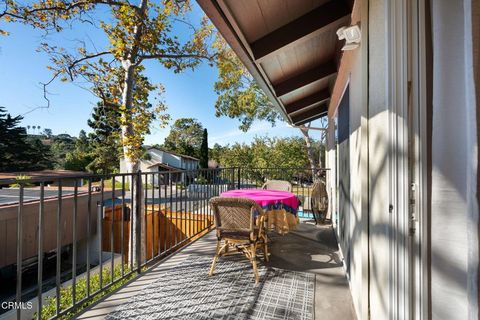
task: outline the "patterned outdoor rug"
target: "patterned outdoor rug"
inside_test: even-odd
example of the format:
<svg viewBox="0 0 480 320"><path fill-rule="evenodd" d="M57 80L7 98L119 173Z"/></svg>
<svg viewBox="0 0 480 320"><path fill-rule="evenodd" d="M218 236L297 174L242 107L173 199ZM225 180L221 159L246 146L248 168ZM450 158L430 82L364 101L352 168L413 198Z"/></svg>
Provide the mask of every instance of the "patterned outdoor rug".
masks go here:
<svg viewBox="0 0 480 320"><path fill-rule="evenodd" d="M212 259L210 256L190 256L182 263L173 270L167 271L159 275L157 279L129 301L107 316L108 320L131 319L187 319L191 320L228 319L272 319L301 319L310 320L314 318L314 311L313 306L315 279L314 274L270 268L268 269L259 263L260 283L255 286L252 267L245 257L237 255L221 257L217 265L214 276L209 277L208 273Z"/></svg>

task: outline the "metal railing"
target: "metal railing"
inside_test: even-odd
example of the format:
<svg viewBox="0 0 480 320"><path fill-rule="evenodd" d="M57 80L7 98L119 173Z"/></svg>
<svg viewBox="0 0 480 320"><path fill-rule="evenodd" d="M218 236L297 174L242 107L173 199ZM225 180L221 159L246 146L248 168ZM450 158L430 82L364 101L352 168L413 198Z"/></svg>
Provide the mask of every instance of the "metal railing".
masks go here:
<svg viewBox="0 0 480 320"><path fill-rule="evenodd" d="M1 302L8 301L16 313L18 319L22 318L23 304L36 299L36 315L38 319L57 318L77 311L87 302L137 274L157 261L206 232L213 226L213 216L207 202L210 198L231 189L260 187L268 179L290 180L294 187L293 192L302 197L308 196L314 177L326 169L291 168L220 168L216 169L204 169L79 176L30 178L18 180L0 180L0 186L16 185L14 189L8 187L10 200L0 206L0 225L16 225L16 232L11 232L5 237L7 241L0 250L0 277L8 272L1 272L6 269L15 270L10 286L2 284ZM54 301L55 311L47 315L42 309L47 296L57 297ZM68 296L67 303L62 300L64 295ZM19 197L12 196L12 190ZM52 305L52 299L45 302Z"/></svg>

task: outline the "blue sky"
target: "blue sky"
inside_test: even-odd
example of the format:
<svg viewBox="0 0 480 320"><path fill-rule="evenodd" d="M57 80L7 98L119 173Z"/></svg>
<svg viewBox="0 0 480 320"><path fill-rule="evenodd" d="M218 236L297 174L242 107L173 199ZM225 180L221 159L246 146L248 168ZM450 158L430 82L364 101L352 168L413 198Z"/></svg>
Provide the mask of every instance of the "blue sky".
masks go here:
<svg viewBox="0 0 480 320"><path fill-rule="evenodd" d="M93 107L98 100L90 92L71 83L54 82L49 87L51 106L47 109L33 109L45 105L41 83L47 81L52 74L45 68L49 63L47 55L36 51L41 39L42 33L31 28L15 24L1 26L12 33L9 37L0 37L0 105L4 107L13 115L24 115L23 126L34 125L52 129L54 134L65 133L76 136L81 129L89 131L87 120L90 116ZM192 117L198 119L209 131L209 144L218 143L222 145L237 142L249 142L256 136L299 136L298 129L290 128L284 123L278 123L275 128L264 122L256 122L247 134L238 130L238 120L223 117L216 119L214 106L217 97L212 88L217 76L217 70L204 64L193 71L186 71L181 74L175 74L156 63L148 62L146 73L154 83L163 83L166 92L163 96L173 121L182 117ZM67 48L75 45L72 39L83 38L100 46L106 42L102 32L86 28L76 28L49 38L53 41L57 41ZM169 131L169 127L162 129L157 124L153 124L150 135L145 138L145 144L162 144ZM194 10L191 19L199 19L203 13L193 1ZM181 35L187 33L179 27Z"/></svg>

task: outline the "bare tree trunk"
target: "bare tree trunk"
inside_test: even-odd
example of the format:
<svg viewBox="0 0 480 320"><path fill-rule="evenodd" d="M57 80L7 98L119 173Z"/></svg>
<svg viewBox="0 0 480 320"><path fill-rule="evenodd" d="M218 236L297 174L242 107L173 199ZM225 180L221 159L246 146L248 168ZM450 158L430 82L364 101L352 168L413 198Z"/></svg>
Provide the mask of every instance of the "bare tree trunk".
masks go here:
<svg viewBox="0 0 480 320"><path fill-rule="evenodd" d="M304 137L305 142L307 150L307 156L310 164L312 175L312 179L315 181L317 178L316 171L316 167L314 153L312 141L309 135L309 128L304 126L303 125L300 129Z"/></svg>
<svg viewBox="0 0 480 320"><path fill-rule="evenodd" d="M134 33L135 41L133 46L124 60L122 60L122 66L124 70L124 78L122 92L122 125L121 123L123 153L125 161L127 172L132 174L130 181L130 188L133 188L133 199L131 199L132 234L129 253L129 261L137 263L137 242L136 240L139 236L140 252L140 261L146 261L146 242L141 240L145 238L145 230L146 220L143 202L146 200L143 197L141 176L134 174L139 172L140 166L139 160L137 157L138 153L134 148L138 147L131 144L131 138L135 135L132 116L131 112L133 103L133 90L135 83L135 70L136 66L135 62L138 54L138 48L135 44L139 42L141 38L143 30L141 22L135 26ZM147 0L140 0L139 9L143 15L147 15ZM140 235L138 235L138 231L136 227L137 219L140 224Z"/></svg>
<svg viewBox="0 0 480 320"><path fill-rule="evenodd" d="M130 188L134 188L131 201L131 213L132 225L131 230L132 234L129 253L129 260L135 264L137 261L137 243L136 239L140 236L140 253L141 261L144 261L146 250L145 243L141 240L145 238L145 216L143 210L144 206L140 200L143 193L141 189L142 181L138 181L139 177L136 173L139 173L139 161L135 155L137 154L129 142L129 139L134 136L133 120L130 112L132 104L132 93L135 81L134 76L134 67L129 60L121 62L125 71L122 96L122 122L121 129L123 153L127 172L131 174L130 181ZM140 227L140 235L137 234L137 219L139 219ZM137 212L141 214L137 217Z"/></svg>

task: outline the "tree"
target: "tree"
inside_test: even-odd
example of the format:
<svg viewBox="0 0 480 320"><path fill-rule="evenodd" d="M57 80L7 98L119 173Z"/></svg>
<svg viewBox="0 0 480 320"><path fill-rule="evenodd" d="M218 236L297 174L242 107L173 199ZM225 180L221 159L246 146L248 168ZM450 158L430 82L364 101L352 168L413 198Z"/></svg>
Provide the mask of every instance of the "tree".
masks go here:
<svg viewBox="0 0 480 320"><path fill-rule="evenodd" d="M274 108L267 97L258 85L245 67L221 36L217 34L214 44L215 48L218 52L216 63L218 70L218 79L213 86L218 96L215 106L217 117L226 116L239 119L241 123L239 127L242 131L246 132L251 126L254 120L265 120L274 125L277 121L282 119L280 115Z"/></svg>
<svg viewBox="0 0 480 320"><path fill-rule="evenodd" d="M145 60L155 60L165 67L177 73L189 68L194 68L204 59L212 59L212 55L207 51L206 38L211 34L211 28L204 19L198 29L191 25L193 31L191 39L181 43L178 36L172 34L173 21L182 19L190 7L188 1L172 0L158 3L146 0L139 0L138 5L126 0L35 0L23 5L14 0L6 0L6 9L0 16L3 20L19 22L44 30L47 34L62 31L66 26L70 27L77 23L92 24L102 29L110 44L102 50L97 50L80 39L77 48L71 51L43 42L40 49L50 56L52 64L48 67L53 71L53 77L46 85L59 77L62 81L87 80L92 86L92 91L101 98L105 105L116 107L121 115L120 119L123 150L129 172L137 172L143 138L147 132L154 115L165 111L164 103L160 102L153 106L148 103L151 92L157 89L163 92L162 88L152 84L143 74ZM99 10L109 13L108 17L98 15Z"/></svg>
<svg viewBox="0 0 480 320"><path fill-rule="evenodd" d="M52 129L46 128L45 127L42 134L46 137L49 138L51 138L53 134Z"/></svg>
<svg viewBox="0 0 480 320"><path fill-rule="evenodd" d="M215 105L217 117L226 116L239 119L240 123L239 129L247 132L254 120L265 120L274 125L277 121L282 120L281 116L258 85L245 67L221 36L217 35L214 46L218 51L217 60L216 62L219 74L218 79L215 83L214 87L218 97ZM317 165L315 161L314 153L308 128L303 125L300 129L304 138L305 143L310 166L313 170Z"/></svg>
<svg viewBox="0 0 480 320"><path fill-rule="evenodd" d="M25 128L19 126L19 124L23 118L20 116L13 117L6 112L5 108L0 106L0 171L7 172L28 170L31 164L29 156L31 151L31 146L27 141L27 136Z"/></svg>
<svg viewBox="0 0 480 320"><path fill-rule="evenodd" d="M138 5L128 0L34 0L21 4L14 0L5 0L6 8L0 15L0 19L23 23L44 30L47 35L52 32L61 32L65 26L72 27L76 23L91 25L103 31L108 41L108 45L101 49L79 38L75 49L71 51L48 43L47 36L40 49L49 55L52 63L49 67L53 73L52 78L44 84L44 92L49 106L47 86L59 77L61 81L74 81L79 79L90 84L89 89L102 100L105 105L116 108L120 113L121 139L123 154L128 172L138 172L144 137L149 131L149 127L155 118L163 125L168 118L164 113L166 105L156 97L155 105L150 104L152 92L163 93L163 87L151 83L143 73L145 69L144 62L148 60L155 61L177 73L189 68L195 68L202 60L214 58L207 50L207 39L212 29L205 18L198 29L191 23L192 37L183 43L178 39L186 36L172 34L173 21L181 20L190 7L188 0L167 0L160 2L145 0L138 0ZM136 212L137 205L143 208L142 204L133 203L132 211ZM136 175L133 175L130 185L136 185ZM132 251L136 253L135 243L132 243ZM144 223L142 223L142 235L144 232Z"/></svg>
<svg viewBox="0 0 480 320"><path fill-rule="evenodd" d="M202 143L203 131L203 126L198 120L191 118L178 118L171 127L170 133L165 139L163 147L166 150L190 156L196 157L200 157L200 148Z"/></svg>
<svg viewBox="0 0 480 320"><path fill-rule="evenodd" d="M81 171L86 171L87 166L93 161L91 153L91 149L90 140L85 131L81 130L78 137L75 141L75 148L71 151L66 154L65 158L64 169L68 170Z"/></svg>
<svg viewBox="0 0 480 320"><path fill-rule="evenodd" d="M51 147L52 156L52 160L56 169L65 169L66 155L69 153L74 151L75 147L75 141L76 139L67 134L60 134L53 137L53 141Z"/></svg>
<svg viewBox="0 0 480 320"><path fill-rule="evenodd" d="M206 127L203 132L203 136L201 145L200 150L200 168L208 168L209 155L208 142L208 133Z"/></svg>
<svg viewBox="0 0 480 320"><path fill-rule="evenodd" d="M220 164L221 162L221 158L224 153L228 148L229 147L224 147L217 143L215 143L213 147L209 151L209 158L213 159L214 160L218 163Z"/></svg>
<svg viewBox="0 0 480 320"><path fill-rule="evenodd" d="M119 160L121 152L120 137L121 130L119 121L120 115L117 109L106 106L101 102L98 102L92 113L91 119L88 120L88 125L93 129L93 133L91 133L91 154L93 161L87 165L87 170L92 172L105 174L106 173L115 172L119 166Z"/></svg>
<svg viewBox="0 0 480 320"><path fill-rule="evenodd" d="M50 169L54 169L54 162L52 161L53 157L49 146L43 144L42 140L34 136L27 137L27 141L30 146L26 151L29 162L28 171L34 171Z"/></svg>

